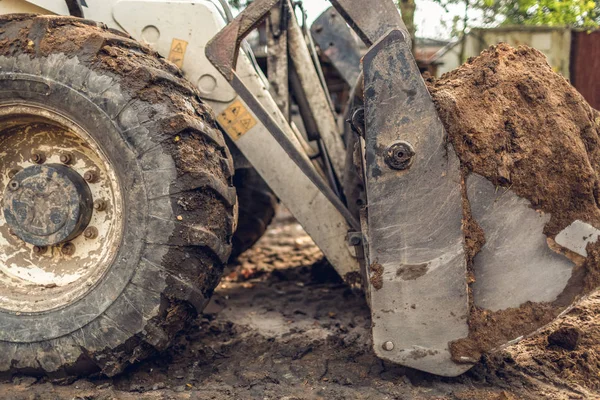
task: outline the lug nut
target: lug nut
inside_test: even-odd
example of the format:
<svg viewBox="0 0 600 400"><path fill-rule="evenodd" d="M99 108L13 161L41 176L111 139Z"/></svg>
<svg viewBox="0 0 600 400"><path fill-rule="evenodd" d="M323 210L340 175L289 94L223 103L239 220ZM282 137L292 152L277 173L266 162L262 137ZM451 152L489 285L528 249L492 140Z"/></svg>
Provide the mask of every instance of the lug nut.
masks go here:
<svg viewBox="0 0 600 400"><path fill-rule="evenodd" d="M107 207L106 201L101 199L94 201L94 210L99 211L105 211Z"/></svg>
<svg viewBox="0 0 600 400"><path fill-rule="evenodd" d="M84 232L84 237L87 239L94 239L98 237L98 231L96 227L91 226L87 228L86 228Z"/></svg>
<svg viewBox="0 0 600 400"><path fill-rule="evenodd" d="M31 155L31 161L34 163L38 164L42 164L46 161L46 157L44 153L40 152L33 152Z"/></svg>
<svg viewBox="0 0 600 400"><path fill-rule="evenodd" d="M47 251L47 247L45 246L34 246L33 248L33 252L37 255L42 255L46 253Z"/></svg>
<svg viewBox="0 0 600 400"><path fill-rule="evenodd" d="M11 191L14 191L18 190L20 186L19 182L15 181L11 181L8 185L8 186Z"/></svg>
<svg viewBox="0 0 600 400"><path fill-rule="evenodd" d="M60 162L66 165L71 164L72 160L72 158L71 154L67 153L65 153L60 155Z"/></svg>
<svg viewBox="0 0 600 400"><path fill-rule="evenodd" d="M89 183L93 183L97 182L98 178L98 175L96 171L90 170L84 173L84 180Z"/></svg>
<svg viewBox="0 0 600 400"><path fill-rule="evenodd" d="M69 242L64 244L61 249L61 253L66 256L72 256L75 252L75 245Z"/></svg>

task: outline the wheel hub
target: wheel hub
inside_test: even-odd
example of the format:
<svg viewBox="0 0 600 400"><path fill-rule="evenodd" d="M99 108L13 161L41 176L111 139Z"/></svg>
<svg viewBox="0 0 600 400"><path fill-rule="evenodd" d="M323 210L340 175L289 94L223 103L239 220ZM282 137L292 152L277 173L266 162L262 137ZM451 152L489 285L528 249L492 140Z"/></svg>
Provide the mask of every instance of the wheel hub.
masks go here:
<svg viewBox="0 0 600 400"><path fill-rule="evenodd" d="M81 234L90 221L93 208L93 201L91 192L86 182L79 174L68 167L57 164L50 164L41 166L35 165L24 169L16 174L7 185L4 191L4 216L13 233L25 242L38 246L52 246L72 239Z"/></svg>
<svg viewBox="0 0 600 400"><path fill-rule="evenodd" d="M94 288L103 278L112 264L123 237L122 200L120 183L112 164L92 135L72 120L42 105L32 104L0 104L0 310L12 312L29 313L45 312L72 304Z"/></svg>

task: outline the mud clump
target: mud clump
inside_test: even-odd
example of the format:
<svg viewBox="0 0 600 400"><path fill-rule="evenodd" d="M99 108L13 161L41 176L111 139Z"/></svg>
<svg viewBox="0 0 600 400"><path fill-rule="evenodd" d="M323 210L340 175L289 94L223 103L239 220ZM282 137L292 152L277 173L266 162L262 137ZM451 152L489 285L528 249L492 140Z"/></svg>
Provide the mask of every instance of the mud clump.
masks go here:
<svg viewBox="0 0 600 400"><path fill-rule="evenodd" d="M377 290L381 289L383 286L383 274L384 270L382 265L375 261L370 266L370 270L373 275L370 279L370 281L373 287Z"/></svg>
<svg viewBox="0 0 600 400"><path fill-rule="evenodd" d="M576 349L579 343L581 335L581 330L575 327L562 327L551 333L548 337L548 344L560 347L564 349L572 351Z"/></svg>
<svg viewBox="0 0 600 400"><path fill-rule="evenodd" d="M558 233L577 219L600 227L600 116L570 84L566 79L553 71L543 54L536 50L525 46L514 48L506 44L491 47L459 68L442 76L439 80L429 79L428 87L447 132L449 141L461 161L463 194L463 228L469 272L466 279L470 285L476 278L472 270L473 259L485 243L485 234L471 215L465 187L470 174L475 173L486 178L498 187L503 187L528 200L535 210L552 215L543 232L551 242ZM528 334L549 323L564 310L578 295L591 293L600 283L600 253L598 244L589 244L588 258L577 266L583 273L573 279L565 293L553 303L526 303L517 308L492 312L475 306L472 302L469 320L469 337L450 344L453 357L457 362L472 362L479 359L482 354L520 336ZM567 341L563 345L568 347L574 345L563 337Z"/></svg>

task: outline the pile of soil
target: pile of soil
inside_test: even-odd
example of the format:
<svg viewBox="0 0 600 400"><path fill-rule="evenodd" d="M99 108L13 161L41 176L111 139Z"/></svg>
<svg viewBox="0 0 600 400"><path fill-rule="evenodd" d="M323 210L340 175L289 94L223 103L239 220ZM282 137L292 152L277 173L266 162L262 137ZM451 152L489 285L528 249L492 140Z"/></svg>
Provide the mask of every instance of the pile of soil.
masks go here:
<svg viewBox="0 0 600 400"><path fill-rule="evenodd" d="M558 233L577 219L600 228L600 116L570 84L565 78L554 72L541 52L525 46L514 48L506 44L491 47L459 68L442 76L439 80L428 80L428 86L448 135L449 141L460 159L463 175L463 226L469 268L485 241L485 234L471 215L465 187L470 174L475 173L485 177L499 188L503 187L528 200L534 209L552 216L543 231L553 249L571 258L576 264L573 277L564 293L553 303L525 303L519 307L493 312L479 308L472 304L469 321L470 333L468 338L451 344L454 359L459 360L463 357L478 360L483 353L519 336L528 334L550 322L579 296L588 294L600 285L599 243L588 246L588 258L579 257L556 245L553 240ZM477 278L470 269L469 280L471 285Z"/></svg>
<svg viewBox="0 0 600 400"><path fill-rule="evenodd" d="M600 162L600 116L564 77L554 72L541 52L525 46L514 48L506 44L491 47L459 68L430 83L430 91L454 149L467 171L482 175L498 186L508 187L518 195L529 200L535 208L553 216L545 232L550 238L578 219L600 227L600 184L599 180Z"/></svg>

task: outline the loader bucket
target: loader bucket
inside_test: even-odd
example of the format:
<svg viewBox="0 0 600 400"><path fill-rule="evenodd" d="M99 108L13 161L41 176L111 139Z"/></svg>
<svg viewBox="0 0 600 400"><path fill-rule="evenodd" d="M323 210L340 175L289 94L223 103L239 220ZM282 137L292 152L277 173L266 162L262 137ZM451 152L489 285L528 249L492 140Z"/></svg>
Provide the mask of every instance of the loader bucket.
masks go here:
<svg viewBox="0 0 600 400"><path fill-rule="evenodd" d="M428 87L422 79L403 31L393 30L373 46L363 60L365 115L365 172L368 206L366 210L368 294L372 311L374 348L380 358L440 375L457 376L472 367L482 355L536 332L597 286L597 244L600 222L596 190L597 163L593 164L598 137L585 132L598 132L597 115L563 78L553 72L539 51L500 46L483 53L481 57ZM551 82L552 88L562 90L560 97L551 95L541 82ZM558 113L567 98L571 100L566 118ZM552 136L561 128L563 147ZM537 77L527 69L536 66Z"/></svg>

